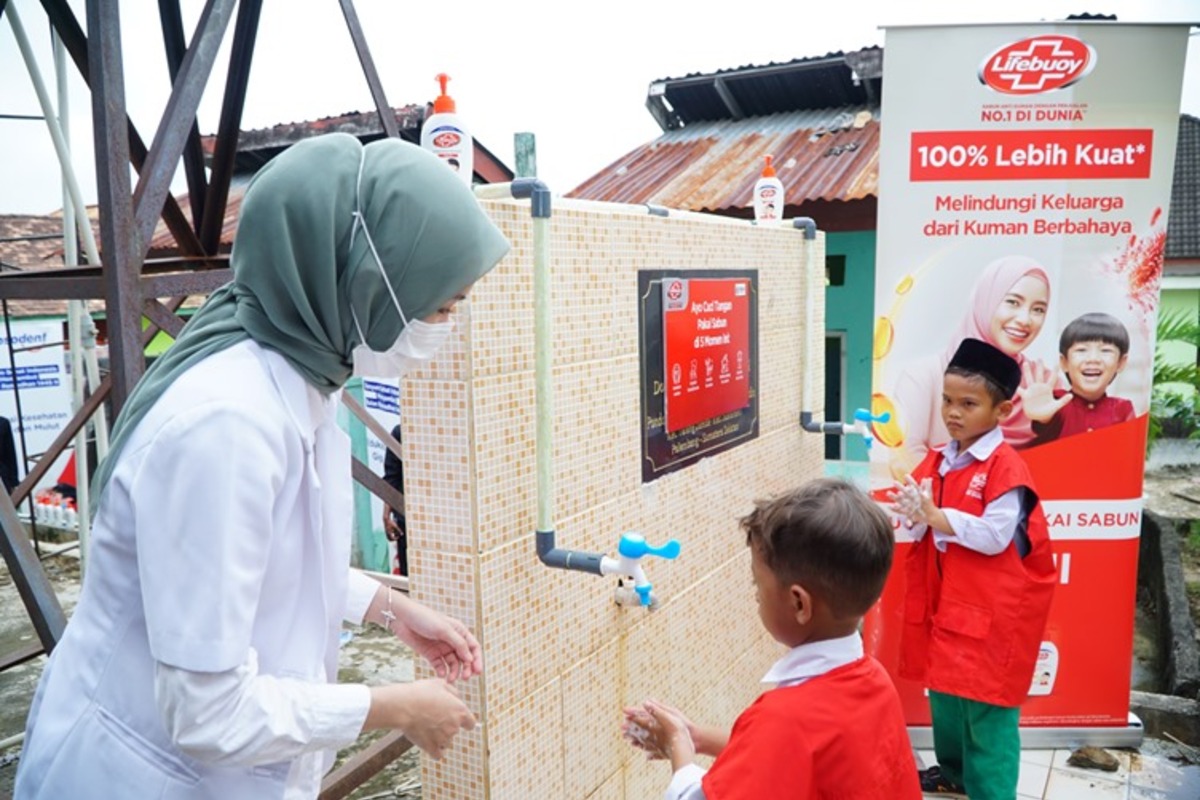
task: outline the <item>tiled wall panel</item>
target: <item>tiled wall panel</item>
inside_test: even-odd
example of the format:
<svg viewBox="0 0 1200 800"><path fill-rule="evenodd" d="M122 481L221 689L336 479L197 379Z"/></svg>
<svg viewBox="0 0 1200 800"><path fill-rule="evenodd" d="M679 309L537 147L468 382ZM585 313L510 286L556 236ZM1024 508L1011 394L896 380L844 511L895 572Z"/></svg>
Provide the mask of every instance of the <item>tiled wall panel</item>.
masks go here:
<svg viewBox="0 0 1200 800"><path fill-rule="evenodd" d="M543 798L611 800L660 796L670 775L663 761L648 762L620 739L621 707L653 696L679 705L697 720L728 725L763 689L759 679L783 650L760 627L749 571L749 557L738 521L756 500L822 474L822 437L800 433L803 375L823 386L823 331L805 324L823 325L823 236L806 245L799 230L759 230L744 223L692 215L663 219L626 207L555 201L550 243L554 386L553 523L559 547L613 555L621 532L639 531L654 545L678 537L684 552L675 563L650 558L644 567L662 602L655 613L614 605L615 579L547 568L537 560L534 541L537 495L535 452L533 230L527 203L487 202L486 207L514 243L513 251L473 289L445 359L406 380L403 394L414 595L469 622L485 646L485 676L470 682L463 693L483 724L457 740L446 760L423 763L428 800ZM645 485L641 477L637 273L641 269L757 269L759 297L759 437ZM815 389L812 410L820 414L823 389ZM807 287L817 292L815 308L805 304ZM812 363L803 363L807 330Z"/></svg>

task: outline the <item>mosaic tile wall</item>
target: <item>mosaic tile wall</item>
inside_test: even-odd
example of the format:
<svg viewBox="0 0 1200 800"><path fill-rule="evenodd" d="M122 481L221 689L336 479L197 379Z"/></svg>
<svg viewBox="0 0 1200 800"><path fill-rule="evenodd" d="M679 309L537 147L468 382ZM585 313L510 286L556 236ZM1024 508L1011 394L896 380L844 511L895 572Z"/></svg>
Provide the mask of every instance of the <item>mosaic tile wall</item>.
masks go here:
<svg viewBox="0 0 1200 800"><path fill-rule="evenodd" d="M401 402L413 596L468 622L484 644L486 674L464 686L464 696L483 724L458 738L445 760L422 764L426 800L630 799L660 796L669 779L669 767L636 754L620 738L621 707L652 696L679 706L698 721L727 725L761 692L760 678L782 651L758 623L744 539L736 523L756 499L822 474L822 438L798 429L803 374L823 387L823 268L805 270L805 258L824 264L824 234L806 245L801 230L765 230L740 222L700 215L654 217L637 208L556 201L551 224L554 409L554 518L558 547L613 554L622 531L641 531L652 544L678 537L684 549L676 562L649 559L645 569L664 605L653 613L613 605L614 579L547 568L535 556L536 503L532 221L527 203L491 201L484 204L515 245L509 256L478 284L459 314L454 343L437 363L405 380ZM644 485L641 478L637 294L638 269L758 269L760 431L758 438ZM805 320L805 282L817 295L812 320ZM812 331L812 363L803 364L803 331Z"/></svg>

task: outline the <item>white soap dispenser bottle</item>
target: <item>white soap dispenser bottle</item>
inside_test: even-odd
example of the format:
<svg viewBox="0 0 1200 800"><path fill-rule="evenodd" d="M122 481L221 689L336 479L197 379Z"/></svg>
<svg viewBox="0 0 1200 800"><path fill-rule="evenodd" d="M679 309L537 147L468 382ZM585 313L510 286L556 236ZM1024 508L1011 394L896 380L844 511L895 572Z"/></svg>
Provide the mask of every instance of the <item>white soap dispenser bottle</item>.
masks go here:
<svg viewBox="0 0 1200 800"><path fill-rule="evenodd" d="M754 186L753 199L754 218L757 224L779 224L783 217L785 202L783 185L779 179L772 164L773 156L764 155L765 164L760 177Z"/></svg>
<svg viewBox="0 0 1200 800"><path fill-rule="evenodd" d="M455 171L467 186L472 185L474 147L472 138L456 111L455 101L445 92L450 77L442 72L436 76L442 91L433 104L433 113L424 121L420 138L420 145L436 155Z"/></svg>

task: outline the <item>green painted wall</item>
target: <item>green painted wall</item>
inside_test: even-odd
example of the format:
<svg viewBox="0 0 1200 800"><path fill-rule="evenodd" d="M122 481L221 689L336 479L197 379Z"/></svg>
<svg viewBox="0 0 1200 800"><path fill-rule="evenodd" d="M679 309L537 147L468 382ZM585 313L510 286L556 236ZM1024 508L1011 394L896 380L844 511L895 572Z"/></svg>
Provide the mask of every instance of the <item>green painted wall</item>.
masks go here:
<svg viewBox="0 0 1200 800"><path fill-rule="evenodd" d="M352 541L351 561L354 566L377 572L391 573L391 562L387 540L382 527L381 516L372 512L372 493L356 480L353 485L354 499L354 537ZM365 465L370 463L366 426L343 404L338 405L338 423L350 438L352 456ZM354 376L345 386L345 391L351 394L360 405L365 406L362 379Z"/></svg>
<svg viewBox="0 0 1200 800"><path fill-rule="evenodd" d="M841 332L845 337L845 406L847 417L859 408L870 408L871 386L871 353L874 316L876 232L872 231L863 232L826 233L826 256L845 256L845 277L843 286L828 286L826 292L826 333ZM867 451L862 437L847 437L843 452L846 460L867 461Z"/></svg>

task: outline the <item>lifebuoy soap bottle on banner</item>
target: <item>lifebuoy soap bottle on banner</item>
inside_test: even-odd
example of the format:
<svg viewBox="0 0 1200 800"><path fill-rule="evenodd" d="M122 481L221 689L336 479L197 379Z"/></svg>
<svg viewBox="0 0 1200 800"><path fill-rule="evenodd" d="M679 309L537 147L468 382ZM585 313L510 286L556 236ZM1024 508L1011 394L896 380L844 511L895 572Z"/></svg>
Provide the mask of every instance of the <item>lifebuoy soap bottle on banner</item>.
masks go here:
<svg viewBox="0 0 1200 800"><path fill-rule="evenodd" d="M441 94L434 100L433 113L424 121L419 144L445 161L451 168L455 170L466 185L471 186L473 174L473 140L457 114L455 101L446 93L447 84L450 79L446 73L435 76L441 87Z"/></svg>
<svg viewBox="0 0 1200 800"><path fill-rule="evenodd" d="M753 199L754 217L756 222L760 224L777 224L782 220L784 208L784 192L782 182L777 178L772 162L773 156L765 155L765 164L760 177L754 186Z"/></svg>
<svg viewBox="0 0 1200 800"><path fill-rule="evenodd" d="M1056 680L1059 660L1058 650L1055 644L1049 641L1043 641L1040 646L1031 687L1029 692L1029 696L1042 696L1051 694Z"/></svg>

